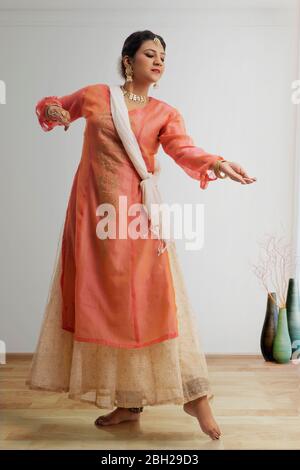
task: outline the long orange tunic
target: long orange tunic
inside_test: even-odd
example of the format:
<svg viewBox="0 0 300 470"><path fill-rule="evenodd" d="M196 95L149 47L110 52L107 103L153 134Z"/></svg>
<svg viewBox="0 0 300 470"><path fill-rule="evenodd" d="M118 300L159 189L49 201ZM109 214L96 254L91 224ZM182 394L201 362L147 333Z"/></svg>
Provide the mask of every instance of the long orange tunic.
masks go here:
<svg viewBox="0 0 300 470"><path fill-rule="evenodd" d="M58 104L70 112L71 122L83 116L86 121L81 159L74 178L67 208L62 237L62 267L61 284L63 303L61 328L73 332L76 341L93 342L123 348L138 348L178 336L175 296L167 250L157 257L158 238L118 238L119 196L127 196L127 206L142 202L140 178L124 148L115 128L111 115L109 86L105 84L91 84L67 96L47 96L36 104L36 112L43 130L49 131L61 123L46 120L44 112L47 104ZM129 110L130 122L149 172L154 172L155 156L161 143L164 150L189 176L200 181L200 188L205 189L209 182L217 179L211 168L221 156L209 154L194 145L192 138L186 132L184 121L178 110L165 102L152 97L143 108ZM98 228L102 218L97 211L98 206L104 203L113 204L116 211L116 238L100 238ZM127 224L136 217L127 214Z"/></svg>

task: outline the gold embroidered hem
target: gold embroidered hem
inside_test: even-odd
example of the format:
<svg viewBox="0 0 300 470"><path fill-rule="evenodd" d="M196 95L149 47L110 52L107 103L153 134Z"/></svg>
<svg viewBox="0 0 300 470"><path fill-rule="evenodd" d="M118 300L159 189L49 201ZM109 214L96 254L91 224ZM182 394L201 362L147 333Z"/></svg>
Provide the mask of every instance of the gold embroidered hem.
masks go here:
<svg viewBox="0 0 300 470"><path fill-rule="evenodd" d="M211 389L206 361L201 345L197 320L190 304L176 250L175 243L171 243L167 251L169 258L176 297L179 332L178 337L141 348L131 349L117 348L96 343L82 342L73 339L73 333L61 328L61 317L62 299L60 286L61 264L61 235L59 244L38 344L32 360L30 372L25 384L31 389L63 392L68 393L68 398L93 404L100 408L127 407L137 407L149 405L172 404L183 404L206 394L210 401L214 396Z"/></svg>

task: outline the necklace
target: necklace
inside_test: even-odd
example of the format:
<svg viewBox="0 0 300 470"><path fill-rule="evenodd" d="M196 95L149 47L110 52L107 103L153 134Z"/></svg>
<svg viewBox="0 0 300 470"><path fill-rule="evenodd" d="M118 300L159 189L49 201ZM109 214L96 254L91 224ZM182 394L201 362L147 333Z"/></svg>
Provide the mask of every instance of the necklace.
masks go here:
<svg viewBox="0 0 300 470"><path fill-rule="evenodd" d="M133 101L137 101L143 103L147 102L147 99L148 97L144 95L138 95L128 91L128 90L125 89L123 85L120 86L123 92L124 96L127 96L128 99Z"/></svg>

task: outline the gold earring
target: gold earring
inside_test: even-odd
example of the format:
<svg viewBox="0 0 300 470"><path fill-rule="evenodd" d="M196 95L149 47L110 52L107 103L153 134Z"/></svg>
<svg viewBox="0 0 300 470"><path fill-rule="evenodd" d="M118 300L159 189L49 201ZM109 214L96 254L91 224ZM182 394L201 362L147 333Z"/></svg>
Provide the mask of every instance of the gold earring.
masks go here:
<svg viewBox="0 0 300 470"><path fill-rule="evenodd" d="M126 66L125 72L126 78L126 82L131 82L133 81L132 74L132 69L129 65L127 68Z"/></svg>

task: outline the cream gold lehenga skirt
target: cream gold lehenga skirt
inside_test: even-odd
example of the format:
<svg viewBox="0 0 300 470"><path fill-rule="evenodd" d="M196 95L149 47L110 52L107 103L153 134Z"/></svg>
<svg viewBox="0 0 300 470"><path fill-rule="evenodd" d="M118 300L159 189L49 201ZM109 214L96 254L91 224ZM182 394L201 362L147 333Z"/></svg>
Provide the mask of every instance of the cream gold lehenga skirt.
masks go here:
<svg viewBox="0 0 300 470"><path fill-rule="evenodd" d="M93 404L100 408L111 409L115 406L122 407L137 407L149 405L172 404L182 404L207 394L209 401L214 397L211 389L205 355L202 349L197 319L190 304L174 242L169 244L168 250L176 298L179 332L178 337L141 348L125 349L87 342L80 342L73 339L73 333L61 329L61 309L62 301L60 285L62 228L59 238L56 256L44 316L37 346L32 361L26 384L31 390L42 390L68 393L68 398Z"/></svg>

